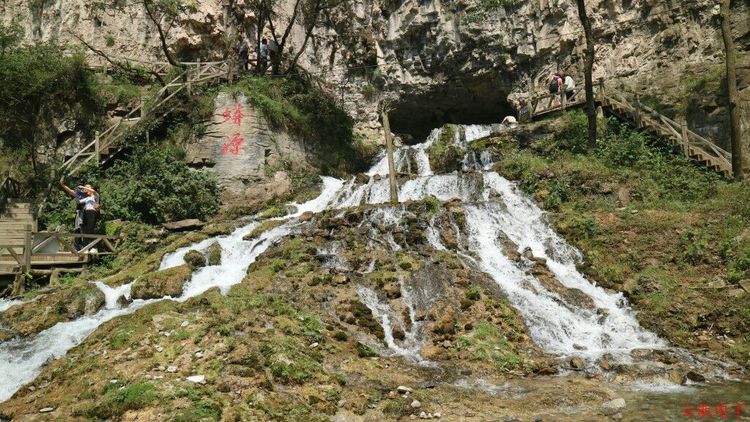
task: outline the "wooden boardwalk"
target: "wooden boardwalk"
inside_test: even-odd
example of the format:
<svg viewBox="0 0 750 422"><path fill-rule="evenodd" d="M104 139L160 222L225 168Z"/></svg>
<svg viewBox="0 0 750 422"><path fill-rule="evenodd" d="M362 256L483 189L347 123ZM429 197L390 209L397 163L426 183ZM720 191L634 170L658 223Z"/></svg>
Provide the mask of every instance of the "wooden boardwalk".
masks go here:
<svg viewBox="0 0 750 422"><path fill-rule="evenodd" d="M602 80L595 92L595 100L599 106L611 113L623 119L632 121L639 130L651 133L667 141L686 156L699 162L728 178L732 176L731 153L718 146L715 142L705 138L688 129L687 123L679 123L649 107L641 104L639 96L634 94L629 99L624 91L605 88ZM568 103L564 100L558 104L546 108L542 102L550 100L550 94L541 95L529 99L520 113L520 121L528 121L543 116L575 107L585 105L585 94L581 86L575 90L574 100Z"/></svg>
<svg viewBox="0 0 750 422"><path fill-rule="evenodd" d="M37 231L37 222L34 217L31 203L1 198L6 204L0 215L0 276L11 276L13 280L13 294L17 295L23 293L25 277L32 275L50 275L56 272L80 272L90 261L93 255L111 255L117 252L115 238L106 235L88 234L84 235L67 232L57 232ZM82 247L78 250L74 246L74 238L82 238ZM4 192L0 191L1 197Z"/></svg>

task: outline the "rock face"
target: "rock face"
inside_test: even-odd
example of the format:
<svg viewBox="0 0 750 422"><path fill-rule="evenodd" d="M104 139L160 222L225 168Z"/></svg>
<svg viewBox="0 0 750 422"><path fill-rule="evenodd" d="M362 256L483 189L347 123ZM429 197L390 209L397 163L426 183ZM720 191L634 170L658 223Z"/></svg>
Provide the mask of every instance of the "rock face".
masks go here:
<svg viewBox="0 0 750 422"><path fill-rule="evenodd" d="M303 143L289 136L286 132L273 130L259 112L250 104L245 96L241 95L234 97L227 93L219 93L215 100L215 111L207 135L187 147L187 161L193 165L215 174L223 191L223 203L250 205L261 203L288 193L291 188L291 180L288 172L309 169L308 157Z"/></svg>
<svg viewBox="0 0 750 422"><path fill-rule="evenodd" d="M408 0L397 2L357 0L327 12L327 26L318 28L299 63L329 84L368 138L380 140L376 92L382 90L395 99L391 120L393 131L419 138L442 123L497 122L525 104L528 91L544 94L550 73L559 70L572 74L579 84L582 80L582 50L585 45L574 2L555 0L524 2L486 2L477 0L441 1ZM621 80L644 94L671 101L686 90L683 82L699 83L692 66L712 66L724 60L720 38L714 35L718 10L714 1L700 0L686 4L640 0L623 3L609 0L596 0L586 3L591 10L597 48L594 79ZM29 3L21 0L12 0L0 5L0 19L21 21L29 40L73 40L68 30L113 56L164 61L155 27L147 18L139 1L108 9L80 0ZM223 4L217 0L199 2L192 13L182 14L167 36L170 47L182 60L200 56L205 60L225 57L223 38L225 33ZM737 2L732 12L739 59L740 89L749 96L750 72L743 70L750 50L750 8L746 2ZM696 107L684 111L701 127L691 127L706 135L722 133L721 108L715 98L708 98ZM254 33L251 15L244 2L237 0L234 13L239 21L246 20L248 32ZM297 27L289 38L293 49L299 48L304 38ZM249 174L242 173L250 184L259 170L247 161ZM220 167L225 165L214 151L206 157ZM278 9L290 9L291 0L279 1ZM676 95L671 95L662 88L667 83ZM266 143L256 148L262 152L268 147ZM257 150L246 143L248 153ZM283 184L284 176L274 181Z"/></svg>
<svg viewBox="0 0 750 422"><path fill-rule="evenodd" d="M187 264L183 265L152 273L146 274L133 283L131 293L132 299L147 299L160 298L165 296L178 297L183 293L183 286L190 278L192 274L192 268Z"/></svg>

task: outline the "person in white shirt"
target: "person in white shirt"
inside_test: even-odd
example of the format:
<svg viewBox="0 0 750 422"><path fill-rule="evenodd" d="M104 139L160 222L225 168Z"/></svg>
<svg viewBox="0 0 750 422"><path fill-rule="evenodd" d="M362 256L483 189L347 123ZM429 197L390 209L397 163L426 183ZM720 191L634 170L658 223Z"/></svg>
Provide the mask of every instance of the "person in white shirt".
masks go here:
<svg viewBox="0 0 750 422"><path fill-rule="evenodd" d="M572 77L568 74L566 74L564 78L564 89L566 97L566 99L568 102L572 100L573 99L575 95L574 91L576 87L576 84Z"/></svg>
<svg viewBox="0 0 750 422"><path fill-rule="evenodd" d="M101 206L99 202L99 195L93 188L91 185L85 185L82 190L86 196L76 202L83 207L83 221L81 227L81 234L94 234L96 229L96 224ZM84 239L84 241L90 242L92 239Z"/></svg>

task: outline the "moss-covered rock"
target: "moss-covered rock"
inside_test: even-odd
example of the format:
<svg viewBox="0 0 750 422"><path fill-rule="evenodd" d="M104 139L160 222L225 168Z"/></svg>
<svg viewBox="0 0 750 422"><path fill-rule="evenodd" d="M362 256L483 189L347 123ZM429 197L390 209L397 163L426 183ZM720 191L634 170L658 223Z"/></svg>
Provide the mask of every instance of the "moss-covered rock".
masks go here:
<svg viewBox="0 0 750 422"><path fill-rule="evenodd" d="M221 245L217 242L212 243L207 250L207 264L211 266L216 265L220 265L222 258L222 253L223 251Z"/></svg>
<svg viewBox="0 0 750 422"><path fill-rule="evenodd" d="M187 264L144 275L132 284L131 295L134 299L147 299L160 298L165 296L178 297L182 294L184 285L190 278L192 274L192 268Z"/></svg>
<svg viewBox="0 0 750 422"><path fill-rule="evenodd" d="M439 138L430 148L428 154L431 168L436 173L449 173L455 171L461 170L463 158L466 151L459 146L455 145L454 140L456 132L459 128L453 125L446 125L443 130Z"/></svg>
<svg viewBox="0 0 750 422"><path fill-rule="evenodd" d="M267 220L257 226L249 233L243 236L243 240L251 240L257 237L264 232L272 229L284 224L285 221L281 220Z"/></svg>
<svg viewBox="0 0 750 422"><path fill-rule="evenodd" d="M0 328L0 342L4 342L13 338L14 334L10 331L5 329Z"/></svg>
<svg viewBox="0 0 750 422"><path fill-rule="evenodd" d="M95 313L104 305L105 299L104 294L95 286L86 282L81 282L52 292L39 295L36 300L12 307L0 315L0 322L14 330L22 336L26 336L37 333L58 323L74 319L84 315L91 315Z"/></svg>
<svg viewBox="0 0 750 422"><path fill-rule="evenodd" d="M191 250L186 253L184 257L184 261L194 269L197 268L204 267L206 264L206 259L204 255L200 252L196 250Z"/></svg>

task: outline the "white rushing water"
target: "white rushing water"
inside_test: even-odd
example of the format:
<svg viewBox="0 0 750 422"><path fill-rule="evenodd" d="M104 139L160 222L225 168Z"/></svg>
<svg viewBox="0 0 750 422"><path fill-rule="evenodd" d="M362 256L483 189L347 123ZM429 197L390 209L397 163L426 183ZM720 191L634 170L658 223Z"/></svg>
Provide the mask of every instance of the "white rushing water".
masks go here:
<svg viewBox="0 0 750 422"><path fill-rule="evenodd" d="M213 287L218 287L224 292L242 280L249 265L276 240L286 235L297 222L296 217L307 211L318 212L324 209L334 195L342 187L342 182L332 178L323 178L323 190L317 198L302 204L293 204L298 210L289 216L279 218L289 222L261 234L258 238L246 242L241 238L254 229L258 223L254 222L238 229L226 236L210 239L177 251L165 257L161 265L161 269L167 268L182 264L184 255L190 249L204 250L216 240L224 247L221 265L206 267L197 270L185 288L182 297L147 300L136 300L122 308L118 302L121 297L129 298L131 284L112 288L101 282L94 283L105 295L105 307L94 315L82 317L73 321L60 323L29 338L12 340L0 344L0 402L7 400L23 385L33 380L47 361L64 356L69 350L79 344L100 325L116 317L134 312L147 304L163 300L173 299L183 301L202 293Z"/></svg>
<svg viewBox="0 0 750 422"><path fill-rule="evenodd" d="M399 185L399 201L417 200L430 196L446 201L455 198L462 199L466 210L465 238L468 251L480 269L490 275L507 294L509 300L522 314L536 343L547 352L594 358L606 352L627 361L629 351L635 348L662 348L667 345L654 334L640 327L622 294L610 293L588 281L575 267L581 255L551 228L543 211L532 201L519 192L516 186L496 173L487 171L470 173L435 175L430 168L426 153L442 131L436 128L423 144L398 149L394 154L399 172L410 173L415 177ZM566 288L579 290L591 299L595 307L591 309L572 303L544 286L520 264L505 255L502 239L508 239L518 247L518 253L529 247L535 257L545 258L549 269ZM367 184L358 185L352 180L344 186L334 202L335 207L383 203L389 201L389 188L387 178L387 162L384 156L368 173L372 177ZM495 128L484 126L467 126L456 132L456 144L463 146L490 133ZM365 302L379 319L391 325L391 318L382 303L375 303L370 294ZM437 250L444 250L436 230L431 224L425 236ZM472 169L489 169L489 156L483 154ZM409 355L411 351L391 347L399 354ZM406 157L410 157L421 165L409 166ZM386 340L390 346L392 338L386 334ZM384 330L392 329L384 323Z"/></svg>
<svg viewBox="0 0 750 422"><path fill-rule="evenodd" d="M552 230L543 211L519 192L514 184L489 170L492 158L486 153L464 157L464 169L472 172L435 175L430 167L428 156L430 146L441 136L441 129L435 129L423 144L398 148L393 154L399 172L414 175L399 186L399 201L417 200L432 196L444 201L456 198L463 200L466 211L466 226L462 229L454 224L461 255L472 261L506 292L510 301L523 315L533 339L545 351L566 355L573 354L593 358L604 353L623 354L634 348L660 348L666 345L657 336L641 328L621 295L607 292L589 282L575 267L580 254ZM96 314L56 325L30 338L13 340L0 345L0 401L6 400L20 387L33 379L47 360L58 358L82 341L101 324L115 317L133 312L148 303L168 299L184 301L217 286L223 293L242 280L250 264L275 241L287 235L300 224L297 217L306 212L388 202L387 161L384 156L366 173L372 178L365 184L323 177L323 190L317 198L302 204L293 204L297 210L288 216L277 218L282 224L248 241L241 239L259 225L253 221L228 235L215 237L180 249L164 257L160 269L170 268L184 263L183 257L191 248L204 252L216 241L223 249L221 264L196 269L180 298L165 298L148 301L135 301L124 307L118 304L120 297L129 296L129 285L113 288L97 283L106 296L106 306ZM383 326L386 344L394 354L408 357L417 363L427 363L417 354L421 344L421 325L415 321L411 295L420 294L420 300L431 292L412 292L401 282L403 302L409 307L410 324L406 324L396 312L371 289L360 286L357 293ZM536 257L546 258L548 267L565 287L579 290L590 297L596 307L606 310L602 314L570 302L556 293L548 290L520 264L505 256L502 239L507 239L517 245L519 253L528 247ZM489 135L498 126L459 126L452 142L464 147L474 140ZM379 209L374 213L385 223L397 223L401 216L400 207ZM437 250L445 250L433 221L429 225L426 238ZM396 250L401 248L388 233L376 242ZM393 337L394 323L403 329L406 338L399 344ZM8 301L0 301L0 306L11 306ZM373 260L368 271L375 269ZM336 253L334 248L323 253ZM339 265L333 258L330 265Z"/></svg>
<svg viewBox="0 0 750 422"><path fill-rule="evenodd" d="M24 303L23 301L19 300L12 300L0 299L0 312L3 312L13 306Z"/></svg>

